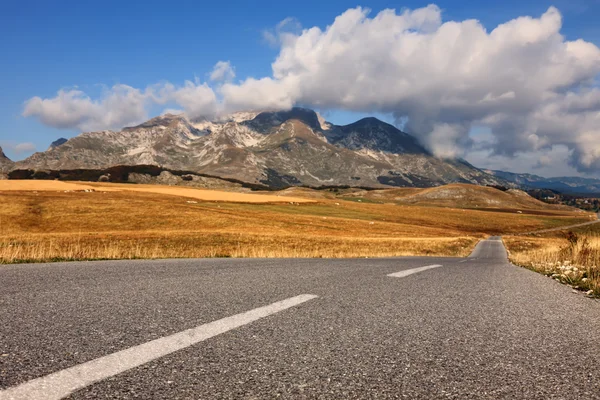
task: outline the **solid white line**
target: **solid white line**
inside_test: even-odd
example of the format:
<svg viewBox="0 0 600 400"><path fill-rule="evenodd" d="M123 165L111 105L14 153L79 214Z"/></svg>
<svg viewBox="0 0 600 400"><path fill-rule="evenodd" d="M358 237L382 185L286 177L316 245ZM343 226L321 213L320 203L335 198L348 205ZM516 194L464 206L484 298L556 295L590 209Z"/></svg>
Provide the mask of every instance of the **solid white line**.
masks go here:
<svg viewBox="0 0 600 400"><path fill-rule="evenodd" d="M401 278L417 273L431 269L442 267L442 265L431 265L427 266L401 271L396 273L393 273L386 276L390 277Z"/></svg>
<svg viewBox="0 0 600 400"><path fill-rule="evenodd" d="M104 379L108 378L156 359L185 348L244 325L295 306L319 296L304 294L222 319L120 351L40 378L35 379L4 391L0 391L0 400L30 400L45 399L50 400L63 398L78 390Z"/></svg>

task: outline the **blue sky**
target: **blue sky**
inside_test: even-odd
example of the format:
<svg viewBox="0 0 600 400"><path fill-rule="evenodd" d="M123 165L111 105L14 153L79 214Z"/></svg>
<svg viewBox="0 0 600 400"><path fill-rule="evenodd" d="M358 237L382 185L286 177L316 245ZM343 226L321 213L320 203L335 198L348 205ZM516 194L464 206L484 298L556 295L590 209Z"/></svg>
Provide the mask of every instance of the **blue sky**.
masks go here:
<svg viewBox="0 0 600 400"><path fill-rule="evenodd" d="M261 1L228 1L214 2L192 1L105 1L99 2L66 0L57 2L4 0L0 6L0 51L3 60L0 65L0 144L12 159L21 159L29 155L33 149L21 145L21 152L14 148L20 143L32 143L38 151L45 150L50 142L61 136L70 137L78 133L77 129L59 129L44 125L36 119L22 116L25 101L35 96L53 98L59 89L76 87L92 97L100 94L105 87L121 84L142 88L154 83L167 81L177 84L196 79L204 82L217 60L228 60L235 67L236 79L271 76L271 65L280 51L264 39L263 32L274 28L283 18L294 17L305 27L319 26L323 29L345 10L360 5L372 9L372 15L386 8L414 9L426 6L428 2L410 1L376 1L362 2L305 0L301 2ZM466 0L457 1L441 0L434 3L442 9L443 20L478 19L489 31L499 24L523 15L541 16L552 4L559 9L563 17L562 34L569 40L582 39L600 46L600 0L514 1L490 2ZM328 119L336 123L349 122L367 113L336 110L327 114ZM161 112L157 107L150 112Z"/></svg>

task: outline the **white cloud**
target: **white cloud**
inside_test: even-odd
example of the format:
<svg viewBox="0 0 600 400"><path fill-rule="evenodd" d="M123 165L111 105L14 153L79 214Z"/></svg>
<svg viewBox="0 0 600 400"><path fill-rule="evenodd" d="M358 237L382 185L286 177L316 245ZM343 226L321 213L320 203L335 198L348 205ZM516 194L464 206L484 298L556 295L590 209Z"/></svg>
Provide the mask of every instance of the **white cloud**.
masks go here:
<svg viewBox="0 0 600 400"><path fill-rule="evenodd" d="M215 116L218 108L217 99L214 91L208 84L199 82L186 81L183 87L176 87L169 83L165 84L160 90L157 98L159 102L173 102L182 107L185 114L191 119L206 118L211 118Z"/></svg>
<svg viewBox="0 0 600 400"><path fill-rule="evenodd" d="M35 144L28 142L3 141L2 141L0 144L0 149L3 148L5 150L10 152L17 156L29 155L35 152L36 148Z"/></svg>
<svg viewBox="0 0 600 400"><path fill-rule="evenodd" d="M292 108L298 97L298 93L293 91L294 88L287 86L286 83L270 78L264 78L257 80L250 77L240 85L234 84L225 84L221 87L220 91L224 98L224 107L227 111L244 110L260 110L287 109Z"/></svg>
<svg viewBox="0 0 600 400"><path fill-rule="evenodd" d="M593 86L600 73L600 50L596 45L580 40L568 41L561 35L562 17L557 8L551 7L540 17L520 17L500 25L489 31L477 20L443 21L441 11L436 5L413 10L385 10L373 16L364 8L349 9L340 15L325 29L314 27L302 30L297 20L285 19L273 30L264 33L265 39L281 48L272 66L272 76L246 79L237 84L232 83L233 69L228 62L218 62L210 76L218 84L217 93L206 83L187 82L181 87L165 84L151 86L143 91L125 86L115 87L101 99L93 100L80 91L62 91L53 99L32 98L27 103L23 115L36 117L50 126L80 128L117 126L129 121L144 119L148 104L173 102L195 119L221 112L245 109L282 109L301 104L325 110L341 109L362 112L390 113L437 154L446 157L464 155L473 149L473 139L468 135L473 125L487 127L493 140L477 143L478 151L487 151L491 155L510 159L516 154L539 154L561 145L568 151L560 153L581 171L600 171L600 90Z"/></svg>
<svg viewBox="0 0 600 400"><path fill-rule="evenodd" d="M148 108L154 104L163 104L174 102L191 118L212 117L217 111L217 99L213 90L205 83L186 81L183 86L178 87L168 82L152 85L143 90L120 84L104 90L99 99L93 99L82 91L76 89L64 90L59 90L55 97L44 99L35 96L25 102L23 116L37 118L45 125L62 129L78 129L82 131L91 131L109 129L118 129L140 123L148 119Z"/></svg>
<svg viewBox="0 0 600 400"><path fill-rule="evenodd" d="M528 172L545 177L568 176L582 175L574 167L567 165L564 161L568 159L572 156L572 151L563 145L557 145L547 149L519 153L514 156L510 156L495 154L490 150L478 150L470 152L467 156L467 160L474 165L481 168L506 171L518 173Z"/></svg>
<svg viewBox="0 0 600 400"><path fill-rule="evenodd" d="M164 109L161 113L161 115L171 114L172 115L178 115L185 114L183 110L182 109L168 108L166 109Z"/></svg>
<svg viewBox="0 0 600 400"><path fill-rule="evenodd" d="M231 65L230 61L218 61L214 67L210 75L210 80L219 82L226 81L232 81L235 77L235 73L234 69Z"/></svg>
<svg viewBox="0 0 600 400"><path fill-rule="evenodd" d="M15 145L13 149L16 154L31 153L35 152L36 150L36 145L30 142L25 142L23 143L19 143Z"/></svg>
<svg viewBox="0 0 600 400"><path fill-rule="evenodd" d="M298 34L302 32L302 26L298 20L292 17L288 17L283 20L276 25L274 29L267 30L263 31L263 38L270 46L276 47L280 45L285 42L288 38L292 39Z"/></svg>
<svg viewBox="0 0 600 400"><path fill-rule="evenodd" d="M109 89L105 89L101 99L95 101L78 89L64 90L59 90L55 98L45 99L36 96L28 100L25 104L23 116L38 118L43 124L54 127L67 129L76 128L84 131L88 130L115 129L130 124L141 122L147 119L146 107L149 97L148 92L144 92L126 85L116 85Z"/></svg>
<svg viewBox="0 0 600 400"><path fill-rule="evenodd" d="M476 20L442 22L440 8L432 5L421 9L403 11L385 10L370 18L367 9L358 8L347 10L324 30L314 27L295 35L288 34L272 67L274 78L250 79L223 92L226 104L248 104L252 93L268 92L261 96L264 106L272 108L279 98L281 108L293 103L309 104L321 108L342 109L366 112L372 111L392 113L398 121L406 121L405 129L421 138L438 156L461 156L470 150L472 142L469 137L470 128L475 124L490 127L494 140L490 142L492 153L511 156L519 152L535 151L557 145L563 145L572 150L571 161L580 170L600 170L599 123L600 101L591 85L600 72L600 48L583 40L567 41L560 33L562 18L558 10L551 6L540 18L522 17L503 23L490 32ZM260 109L255 99L252 106Z"/></svg>

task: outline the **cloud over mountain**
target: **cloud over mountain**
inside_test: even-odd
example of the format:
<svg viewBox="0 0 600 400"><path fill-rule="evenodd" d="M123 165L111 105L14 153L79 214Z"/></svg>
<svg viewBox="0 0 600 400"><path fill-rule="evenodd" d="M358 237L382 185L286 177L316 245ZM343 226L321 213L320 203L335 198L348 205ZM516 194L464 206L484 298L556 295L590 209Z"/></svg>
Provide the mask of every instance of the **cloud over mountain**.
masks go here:
<svg viewBox="0 0 600 400"><path fill-rule="evenodd" d="M303 30L278 28L269 33L269 41L280 46L279 54L272 65L272 76L232 82L233 68L227 63L218 63L212 73L217 86L195 81L180 87L167 83L152 85L143 90L121 85L113 87L100 99L92 100L79 90L61 91L52 99L31 98L25 105L24 115L36 117L49 126L87 130L121 126L143 120L150 104L175 103L193 118L242 109L285 109L299 103L322 109L339 109L392 114L404 130L417 136L437 155L450 157L462 155L471 149L472 140L468 133L474 125L488 127L494 139L486 143L492 154L511 156L517 153L541 151L561 145L570 149L570 162L581 171L600 171L600 92L596 80L600 72L600 49L593 44L580 40L568 41L561 34L562 16L553 6L538 18L522 17L506 22L489 31L477 20L443 21L440 9L433 4L424 8L403 11L385 10L373 16L364 8L349 9L340 15L326 29L315 27Z"/></svg>

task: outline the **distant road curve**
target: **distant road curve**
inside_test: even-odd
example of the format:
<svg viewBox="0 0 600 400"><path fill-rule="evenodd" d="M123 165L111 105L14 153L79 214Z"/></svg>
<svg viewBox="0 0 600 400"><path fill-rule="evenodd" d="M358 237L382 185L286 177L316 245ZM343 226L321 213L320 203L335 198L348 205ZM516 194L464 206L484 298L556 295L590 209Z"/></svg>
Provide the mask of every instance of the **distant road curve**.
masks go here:
<svg viewBox="0 0 600 400"><path fill-rule="evenodd" d="M535 231L520 234L523 235L527 235L552 232L564 230L574 228L586 226L591 225L598 223L600 223L600 212L595 216L597 216L597 220L584 223L577 224L565 226L554 228Z"/></svg>

